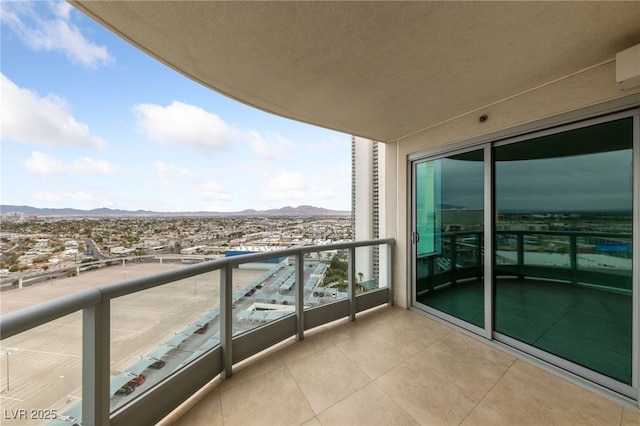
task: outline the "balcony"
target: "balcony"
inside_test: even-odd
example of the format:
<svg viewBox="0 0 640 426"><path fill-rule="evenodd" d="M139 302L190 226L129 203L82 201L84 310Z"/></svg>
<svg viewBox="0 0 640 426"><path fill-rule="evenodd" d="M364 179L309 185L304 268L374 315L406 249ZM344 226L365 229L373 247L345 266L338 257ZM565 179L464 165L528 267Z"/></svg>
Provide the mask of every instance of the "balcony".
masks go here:
<svg viewBox="0 0 640 426"><path fill-rule="evenodd" d="M82 387L69 393L82 401L64 409L56 409L57 419L48 424L104 424L154 424L201 425L218 424L538 424L542 418L546 424L617 424L640 421L640 414L631 402L604 392L598 393L553 374L553 370L502 345L482 340L415 312L392 306L393 240L378 240L320 246L312 246L221 259L86 290L2 317L3 348L16 345L11 368L19 367L20 350L27 348L24 337L37 328L55 323L55 329L82 325L81 350ZM157 296L150 290L172 291L177 304L181 293L199 292L205 300L206 324L199 318L186 325L152 351L132 364L132 357L121 355L119 333L138 316L119 318L120 311L127 311L141 301L150 302ZM240 266L274 258L288 259L278 265L281 274L263 273L251 282L272 285L285 292L293 290L291 308L274 311L238 311L233 306L257 300L242 281ZM345 296L337 296L327 304L318 303L319 291L314 285L322 253L343 250L348 260L349 286ZM438 268L451 281L468 279L482 242L479 233L449 233L444 252L454 257L446 264L466 267ZM369 257L372 248L380 248L386 275L378 278L376 287L366 292L353 267L357 256ZM210 272L220 273L220 305L209 310L211 282ZM130 396L113 394L143 372L147 382ZM24 413L13 405L4 411L5 421L21 420ZM15 399L6 374L7 388L1 397ZM58 331L40 333L55 342ZM161 371L151 368L159 360L166 364ZM523 231L516 240L530 238ZM127 278L124 270L112 272ZM516 259L527 255L516 250ZM114 360L123 371L114 371ZM76 323L67 319L77 314Z"/></svg>
<svg viewBox="0 0 640 426"><path fill-rule="evenodd" d="M313 330L300 342L288 341L260 356L237 367L233 376L226 380L216 380L160 423L161 425L192 426L219 424L232 425L371 425L394 424L457 425L573 425L582 424L607 425L634 424L640 420L640 414L630 405L622 405L556 376L530 363L417 313L396 307L380 307L358 315L355 322L343 320Z"/></svg>
<svg viewBox="0 0 640 426"><path fill-rule="evenodd" d="M302 247L227 257L149 275L127 277L130 269L111 266L111 281L123 280L109 285L91 285L92 274L81 275L71 286L55 284L34 287L34 296L46 299L61 291L71 291L68 295L3 315L0 322L5 389L2 396L7 420L32 420L36 423L97 425L112 424L154 424L215 377L231 378L236 364L288 339L303 340L306 331L342 318L354 320L357 313L392 302L393 239L383 239ZM369 259L374 248L380 251L386 273L355 269L357 259ZM88 288L77 292L78 287L88 284ZM320 286L320 278L325 278L325 286Z"/></svg>

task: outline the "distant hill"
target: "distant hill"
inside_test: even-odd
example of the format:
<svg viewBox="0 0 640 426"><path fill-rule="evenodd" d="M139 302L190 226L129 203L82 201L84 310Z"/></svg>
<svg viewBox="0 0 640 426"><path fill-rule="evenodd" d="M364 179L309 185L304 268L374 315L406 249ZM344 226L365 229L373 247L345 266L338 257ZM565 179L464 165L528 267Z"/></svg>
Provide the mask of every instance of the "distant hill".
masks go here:
<svg viewBox="0 0 640 426"><path fill-rule="evenodd" d="M147 217L151 216L162 217L182 217L186 216L201 217L250 216L270 217L293 216L297 216L301 217L308 216L347 216L351 214L351 211L333 210L306 205L295 207L287 206L279 209L261 210L250 209L234 212L208 212L204 211L190 212L157 212L145 210L130 211L126 210L103 208L88 210L83 210L68 208L39 208L28 206L0 205L0 213L21 212L27 215L50 216L76 216L85 217L106 216L115 217L128 216Z"/></svg>

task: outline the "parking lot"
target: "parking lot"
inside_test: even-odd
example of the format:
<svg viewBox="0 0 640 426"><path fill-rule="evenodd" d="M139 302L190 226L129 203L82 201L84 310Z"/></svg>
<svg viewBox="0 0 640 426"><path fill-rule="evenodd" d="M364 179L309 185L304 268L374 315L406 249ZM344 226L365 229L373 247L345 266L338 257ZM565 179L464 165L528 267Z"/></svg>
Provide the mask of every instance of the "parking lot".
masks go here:
<svg viewBox="0 0 640 426"><path fill-rule="evenodd" d="M11 414L21 410L55 410L59 415L77 404L81 397L81 313L77 312L0 342L0 401L3 408L2 424L28 425L48 423L40 419L12 419ZM165 342L170 340L185 328L219 305L219 271L207 274L115 299L111 304L111 374L117 375ZM131 263L124 266L114 266L81 273L79 276L52 280L20 289L3 292L0 304L2 315L91 287L151 274L183 266L175 263ZM193 351L204 340L212 337L206 333L185 341L166 358L168 364L160 370L146 370L147 381L134 392L141 392L173 369L172 363L177 363L181 352ZM264 274L264 270L233 269L234 294ZM121 404L126 397L113 396L112 407ZM212 328L207 333L214 333Z"/></svg>

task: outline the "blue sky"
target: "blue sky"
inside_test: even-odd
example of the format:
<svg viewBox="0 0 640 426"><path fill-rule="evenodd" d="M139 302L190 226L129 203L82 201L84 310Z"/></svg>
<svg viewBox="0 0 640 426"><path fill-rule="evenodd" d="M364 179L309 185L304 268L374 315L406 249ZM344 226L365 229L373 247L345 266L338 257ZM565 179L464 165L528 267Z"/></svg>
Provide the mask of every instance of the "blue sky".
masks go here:
<svg viewBox="0 0 640 426"><path fill-rule="evenodd" d="M350 136L271 115L227 98L201 86L142 53L64 2L45 1L27 2L1 0L1 203L41 207L90 209L102 207L131 210L178 211L235 211L251 208L259 210L287 206L309 205L342 210L350 210Z"/></svg>

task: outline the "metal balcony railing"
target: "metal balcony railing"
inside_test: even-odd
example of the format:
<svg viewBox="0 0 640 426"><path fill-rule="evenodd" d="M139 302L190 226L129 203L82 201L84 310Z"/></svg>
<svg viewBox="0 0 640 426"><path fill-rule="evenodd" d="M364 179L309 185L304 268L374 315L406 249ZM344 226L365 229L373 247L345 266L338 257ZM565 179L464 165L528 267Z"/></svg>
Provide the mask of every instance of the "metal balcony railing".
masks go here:
<svg viewBox="0 0 640 426"><path fill-rule="evenodd" d="M75 312L82 311L82 401L76 414L58 413L56 424L108 425L155 424L207 383L219 375L224 378L232 376L234 364L293 336L302 341L306 330L346 317L355 320L356 313L376 306L393 303L394 240L390 238L312 246L303 246L268 252L226 257L147 276L91 288L38 305L4 315L0 319L0 337L6 339ZM145 392L112 412L110 406L110 335L111 301L117 298L203 274L220 270L219 344L202 351L200 356L184 364ZM244 264L269 260L275 257L293 259L295 282L292 291L295 308L290 313L240 335L234 335L233 324L234 297L232 293L233 269ZM331 250L346 250L348 255L348 280L347 297L331 303L310 307L305 304L305 281L304 268L306 255ZM378 281L387 284L357 295L358 280L355 268L356 248L380 246L386 268L380 268L386 272Z"/></svg>
<svg viewBox="0 0 640 426"><path fill-rule="evenodd" d="M632 234L576 231L532 231L511 230L495 232L496 257L494 268L496 276L511 276L558 280L577 285L593 286L605 290L630 294L632 282L631 257L632 259ZM428 292L442 285L454 284L461 280L479 278L483 277L484 239L483 231L456 231L443 233L440 253L428 255L418 259L418 294Z"/></svg>

